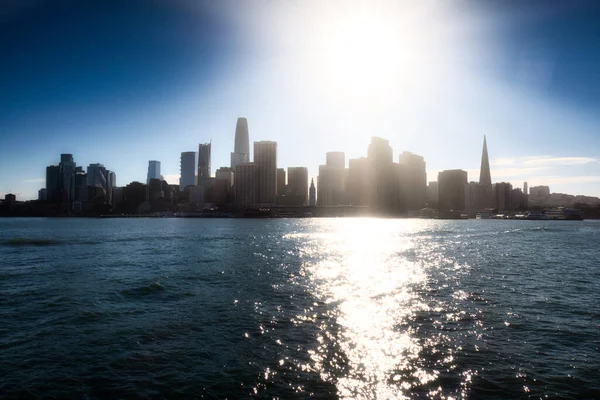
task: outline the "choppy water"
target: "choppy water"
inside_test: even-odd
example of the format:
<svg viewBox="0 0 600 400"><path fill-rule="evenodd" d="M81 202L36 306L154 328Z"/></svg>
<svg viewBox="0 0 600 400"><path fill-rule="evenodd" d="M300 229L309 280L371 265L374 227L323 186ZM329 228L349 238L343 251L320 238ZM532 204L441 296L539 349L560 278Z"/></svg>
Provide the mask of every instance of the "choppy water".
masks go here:
<svg viewBox="0 0 600 400"><path fill-rule="evenodd" d="M600 398L600 223L541 221L459 221L360 219L242 220L232 219L5 219L0 220L0 397L113 398L249 398L330 398L387 399L410 398Z"/></svg>

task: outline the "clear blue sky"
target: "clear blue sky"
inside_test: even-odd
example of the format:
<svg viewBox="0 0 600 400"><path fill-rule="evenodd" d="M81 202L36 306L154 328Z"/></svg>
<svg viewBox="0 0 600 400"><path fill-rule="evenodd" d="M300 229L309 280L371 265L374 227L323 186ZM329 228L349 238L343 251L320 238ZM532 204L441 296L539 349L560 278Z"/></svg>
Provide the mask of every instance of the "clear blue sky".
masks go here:
<svg viewBox="0 0 600 400"><path fill-rule="evenodd" d="M407 149L426 157L429 180L436 180L438 170L457 168L469 170L469 180L477 180L483 135L487 134L493 181L550 185L553 192L600 196L600 3L596 1L453 1L320 2L315 0L247 1L65 1L3 0L0 9L0 194L21 192L20 199L35 198L44 181L46 165L57 164L61 153L72 153L79 166L99 162L117 173L117 185L145 180L148 160L161 160L163 176L176 183L181 151L197 151L198 143L213 140L212 169L229 165L237 116L248 117L251 140L277 140L279 167L306 166L314 177L327 151L345 151L348 158L365 156L370 135L389 139L396 155Z"/></svg>

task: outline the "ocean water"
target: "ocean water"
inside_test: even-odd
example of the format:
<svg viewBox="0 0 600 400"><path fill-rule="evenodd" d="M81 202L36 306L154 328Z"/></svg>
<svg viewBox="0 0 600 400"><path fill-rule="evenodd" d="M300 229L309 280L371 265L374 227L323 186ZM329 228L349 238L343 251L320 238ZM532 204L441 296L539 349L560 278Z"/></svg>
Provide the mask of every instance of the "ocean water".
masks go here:
<svg viewBox="0 0 600 400"><path fill-rule="evenodd" d="M481 398L600 398L600 222L456 220L335 219L0 219L0 398L318 398L322 399Z"/></svg>

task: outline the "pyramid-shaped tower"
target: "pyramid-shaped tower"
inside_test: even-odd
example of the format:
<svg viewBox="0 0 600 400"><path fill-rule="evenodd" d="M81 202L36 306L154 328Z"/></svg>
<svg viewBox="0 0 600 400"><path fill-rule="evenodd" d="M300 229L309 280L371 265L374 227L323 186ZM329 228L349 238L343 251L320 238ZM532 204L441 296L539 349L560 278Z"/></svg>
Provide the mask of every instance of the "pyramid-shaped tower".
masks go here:
<svg viewBox="0 0 600 400"><path fill-rule="evenodd" d="M480 171L479 184L486 186L492 186L490 170L489 162L488 153L487 149L486 136L484 135L483 149L482 154Z"/></svg>

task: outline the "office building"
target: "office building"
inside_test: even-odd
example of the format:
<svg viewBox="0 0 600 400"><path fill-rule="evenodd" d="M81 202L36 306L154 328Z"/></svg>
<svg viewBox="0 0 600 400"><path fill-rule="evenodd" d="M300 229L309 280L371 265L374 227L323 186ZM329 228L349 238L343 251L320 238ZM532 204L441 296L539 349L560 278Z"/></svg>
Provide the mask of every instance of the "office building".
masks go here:
<svg viewBox="0 0 600 400"><path fill-rule="evenodd" d="M494 207L493 192L490 169L488 153L486 136L484 135L483 147L482 152L480 171L479 181L480 189L477 189L478 194L482 198L477 199L478 209L477 211L483 211L484 209Z"/></svg>
<svg viewBox="0 0 600 400"><path fill-rule="evenodd" d="M286 187L286 173L285 169L281 168L277 168L277 196L281 196L285 193Z"/></svg>
<svg viewBox="0 0 600 400"><path fill-rule="evenodd" d="M160 179L161 177L161 165L160 161L151 160L149 162L147 176L147 183L148 185L151 179Z"/></svg>
<svg viewBox="0 0 600 400"><path fill-rule="evenodd" d="M493 185L494 189L493 193L494 203L493 207L499 212L512 211L512 202L511 197L513 188L511 184L506 182L500 182Z"/></svg>
<svg viewBox="0 0 600 400"><path fill-rule="evenodd" d="M350 159L349 162L347 188L348 186L349 204L355 206L366 206L368 203L368 161L366 157L362 157L355 159Z"/></svg>
<svg viewBox="0 0 600 400"><path fill-rule="evenodd" d="M236 124L235 136L234 151L231 155L231 168L235 171L236 166L250 162L249 145L249 136L248 123L246 118L239 117Z"/></svg>
<svg viewBox="0 0 600 400"><path fill-rule="evenodd" d="M317 179L317 205L322 206L334 206L346 203L345 189L345 180L346 176L345 163L345 154L342 152L328 152L326 155L326 165L319 165L319 175Z"/></svg>
<svg viewBox="0 0 600 400"><path fill-rule="evenodd" d="M186 186L196 186L196 152L182 152L180 159L180 169L179 190L183 192Z"/></svg>
<svg viewBox="0 0 600 400"><path fill-rule="evenodd" d="M62 188L61 177L62 179L61 169L60 165L51 165L46 168L46 182L47 200L51 203L56 204L60 202L62 198Z"/></svg>
<svg viewBox="0 0 600 400"><path fill-rule="evenodd" d="M235 183L234 181L235 204L240 207L253 207L256 202L256 185L257 168L254 163L239 164L236 167L234 175Z"/></svg>
<svg viewBox="0 0 600 400"><path fill-rule="evenodd" d="M393 164L393 152L388 140L377 137L372 137L368 149L367 159L368 163L368 206L371 213L388 214L398 212L399 182L399 178L398 167Z"/></svg>
<svg viewBox="0 0 600 400"><path fill-rule="evenodd" d="M408 211L414 211L422 209L426 203L427 178L426 171L426 164L423 157L407 151L404 151L399 157L399 163L401 166L401 171L400 192L402 196L402 202Z"/></svg>
<svg viewBox="0 0 600 400"><path fill-rule="evenodd" d="M465 206L465 187L468 181L467 176L467 172L459 169L447 170L439 172L438 177L438 207L441 212L452 211L462 211Z"/></svg>
<svg viewBox="0 0 600 400"><path fill-rule="evenodd" d="M550 195L550 190L549 186L534 186L529 189L529 193L531 198L544 198Z"/></svg>
<svg viewBox="0 0 600 400"><path fill-rule="evenodd" d="M47 190L44 188L38 190L38 200L41 201L46 201L47 199Z"/></svg>
<svg viewBox="0 0 600 400"><path fill-rule="evenodd" d="M76 165L73 158L73 154L61 154L61 159L60 163L61 171L61 181L62 191L63 195L61 201L67 203L72 203L75 195L74 176Z"/></svg>
<svg viewBox="0 0 600 400"><path fill-rule="evenodd" d="M211 143L207 143L203 144L199 144L198 158L197 179L197 185L203 185L206 181L210 179L211 175Z"/></svg>
<svg viewBox="0 0 600 400"><path fill-rule="evenodd" d="M308 180L308 169L305 167L288 167L287 180L287 185L286 196L293 196L292 205L308 205L308 191L309 187Z"/></svg>
<svg viewBox="0 0 600 400"><path fill-rule="evenodd" d="M427 205L428 207L437 208L438 204L439 193L438 186L438 182L436 181L433 181L429 182L427 187L426 196Z"/></svg>
<svg viewBox="0 0 600 400"><path fill-rule="evenodd" d="M263 205L271 205L275 203L277 192L277 143L272 141L259 141L254 143L254 164L256 168L256 203Z"/></svg>

